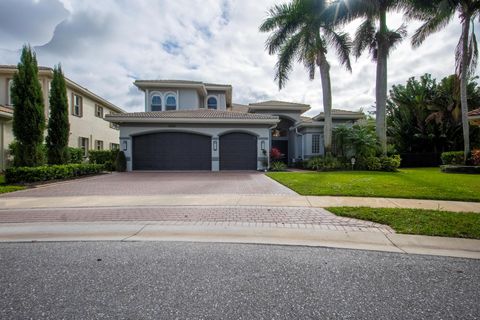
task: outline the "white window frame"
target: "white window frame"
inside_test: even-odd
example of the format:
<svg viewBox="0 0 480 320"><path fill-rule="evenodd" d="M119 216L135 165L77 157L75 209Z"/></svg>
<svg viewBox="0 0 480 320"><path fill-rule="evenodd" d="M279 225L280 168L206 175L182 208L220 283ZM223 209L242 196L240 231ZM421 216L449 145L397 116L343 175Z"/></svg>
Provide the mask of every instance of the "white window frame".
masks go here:
<svg viewBox="0 0 480 320"><path fill-rule="evenodd" d="M167 99L170 97L174 97L175 99L175 110L178 110L178 98L176 93L172 92L168 92L164 94L163 105L163 109L164 111L168 111L167 108ZM171 111L173 111L172 109Z"/></svg>
<svg viewBox="0 0 480 320"><path fill-rule="evenodd" d="M153 92L150 94L149 103L150 107L149 108L150 111L153 111L153 102L152 104L153 98L158 96L160 99L160 110L155 110L158 111L162 111L165 109L163 108L164 102L164 95L159 92Z"/></svg>
<svg viewBox="0 0 480 320"><path fill-rule="evenodd" d="M89 146L89 138L83 137L79 137L79 148L83 149L84 151L84 157L86 157L88 156ZM86 142L85 146L84 143L84 142Z"/></svg>
<svg viewBox="0 0 480 320"><path fill-rule="evenodd" d="M97 104L95 104L95 116L101 118L105 117L104 116L104 109L101 105ZM100 112L100 116L99 114Z"/></svg>
<svg viewBox="0 0 480 320"><path fill-rule="evenodd" d="M8 79L7 82L7 105L11 106L13 105L12 98L12 93L13 79Z"/></svg>
<svg viewBox="0 0 480 320"><path fill-rule="evenodd" d="M312 154L319 154L320 152L320 145L321 135L319 134L312 134L312 141L311 148ZM316 142L315 140L318 138L318 139Z"/></svg>
<svg viewBox="0 0 480 320"><path fill-rule="evenodd" d="M79 117L82 117L83 115L83 97L75 93L72 93L72 115ZM78 114L76 110L77 106L77 98L79 99L78 110Z"/></svg>
<svg viewBox="0 0 480 320"><path fill-rule="evenodd" d="M104 142L101 140L95 140L95 150L100 151L100 150L104 150Z"/></svg>
<svg viewBox="0 0 480 320"><path fill-rule="evenodd" d="M208 97L207 95L206 102L206 109L211 110L219 110L219 100L217 96L215 95L209 95ZM214 109L209 108L208 101L210 98L214 98L216 101L216 108Z"/></svg>

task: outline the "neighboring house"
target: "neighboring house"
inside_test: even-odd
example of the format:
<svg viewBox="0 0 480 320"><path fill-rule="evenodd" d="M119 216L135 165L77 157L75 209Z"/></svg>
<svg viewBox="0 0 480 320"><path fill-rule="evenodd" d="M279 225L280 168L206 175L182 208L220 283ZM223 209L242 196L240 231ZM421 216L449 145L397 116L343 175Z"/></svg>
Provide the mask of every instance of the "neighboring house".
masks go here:
<svg viewBox="0 0 480 320"><path fill-rule="evenodd" d="M119 133L118 126L112 123L107 123L103 119L106 114L113 113L123 113L123 110L67 78L66 78L69 109L70 132L69 143L69 147L79 147L85 149L85 156L89 150L115 149L119 147ZM12 104L10 91L13 75L17 69L17 66L4 65L0 65L0 170L4 170L7 164L8 145L13 141L12 123L14 106ZM39 78L43 93L46 117L47 119L50 111L49 104L49 93L50 85L53 75L53 69L46 67L39 67Z"/></svg>
<svg viewBox="0 0 480 320"><path fill-rule="evenodd" d="M468 118L469 120L472 125L476 125L480 126L480 108L473 110L468 113Z"/></svg>
<svg viewBox="0 0 480 320"><path fill-rule="evenodd" d="M145 112L139 112L107 115L105 119L120 126L120 147L125 153L127 160L127 170L262 170L268 167L269 152L273 146L279 149L285 154L285 161L290 163L313 156L323 154L323 114L311 118L301 116L310 109L309 105L277 101L269 101L244 105L232 103L232 89L231 85L212 84L193 81L163 80L137 80L134 84L145 93ZM333 124L352 123L364 117L363 113L333 110Z"/></svg>

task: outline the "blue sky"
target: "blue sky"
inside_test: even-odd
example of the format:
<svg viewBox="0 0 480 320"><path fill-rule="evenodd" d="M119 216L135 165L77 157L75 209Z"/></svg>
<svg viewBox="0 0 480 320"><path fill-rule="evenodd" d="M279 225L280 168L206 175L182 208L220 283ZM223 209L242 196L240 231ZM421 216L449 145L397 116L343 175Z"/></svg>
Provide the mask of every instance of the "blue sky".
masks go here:
<svg viewBox="0 0 480 320"><path fill-rule="evenodd" d="M257 31L270 6L283 1L233 0L207 0L201 1L179 0L162 1L144 0L1 0L0 5L0 64L17 64L22 44L29 43L34 46L41 65L50 66L61 62L67 76L105 98L129 111L141 111L143 107L142 93L131 84L136 79L183 79L232 84L234 102L247 103L270 99L284 100L310 104L312 109L307 115L313 115L323 110L320 78L310 81L307 74L301 65L295 66L286 87L280 91L273 79L274 73L275 57L267 54L264 44L268 35ZM458 21L453 21L445 30L429 38L421 48L412 50L408 38L391 54L389 64L389 85L405 82L410 76L419 76L427 72L441 78L454 72L454 51L460 32ZM334 108L356 110L374 105L375 65L367 55L353 62L353 72L349 73L339 66L334 55L329 54L331 69ZM389 14L389 24L392 29L400 26L402 22L400 14ZM418 23L408 22L409 36L413 33ZM345 28L353 33L358 23L353 23Z"/></svg>

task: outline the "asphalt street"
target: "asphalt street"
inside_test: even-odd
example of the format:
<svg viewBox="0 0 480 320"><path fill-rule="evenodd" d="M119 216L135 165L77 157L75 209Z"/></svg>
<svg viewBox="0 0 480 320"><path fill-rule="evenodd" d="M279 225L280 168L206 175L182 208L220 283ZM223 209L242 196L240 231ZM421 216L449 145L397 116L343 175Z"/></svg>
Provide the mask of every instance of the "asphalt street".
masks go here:
<svg viewBox="0 0 480 320"><path fill-rule="evenodd" d="M60 242L54 243L0 243L0 319L307 319L480 319L480 260L386 253L368 251L286 246L175 242Z"/></svg>

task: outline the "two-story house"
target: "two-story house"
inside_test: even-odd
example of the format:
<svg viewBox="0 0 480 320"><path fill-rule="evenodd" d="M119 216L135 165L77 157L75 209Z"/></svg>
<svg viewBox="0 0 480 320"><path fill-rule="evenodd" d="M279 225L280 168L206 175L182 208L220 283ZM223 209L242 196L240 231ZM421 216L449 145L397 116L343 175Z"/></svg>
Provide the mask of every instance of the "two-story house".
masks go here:
<svg viewBox="0 0 480 320"><path fill-rule="evenodd" d="M91 150L114 149L119 147L119 129L117 125L113 123L104 122L104 116L111 113L124 113L122 109L102 98L71 80L66 78L69 113L70 132L69 143L69 147L79 147L85 150L85 156ZM12 79L17 67L9 65L0 65L0 170L4 170L7 164L7 154L9 144L14 140L12 129L13 108L10 90L12 83ZM44 101L46 118L48 118L50 112L49 101L49 94L50 86L53 76L53 69L46 67L39 67L39 79L42 89Z"/></svg>
<svg viewBox="0 0 480 320"><path fill-rule="evenodd" d="M140 112L106 115L105 120L120 126L120 147L126 154L128 170L262 170L268 168L269 154L272 147L278 148L285 156L285 161L291 163L324 153L323 142L323 113L312 118L301 116L311 108L304 104L276 101L269 101L244 105L232 103L232 87L228 85L206 83L194 81L166 80L137 80L134 84L145 93L145 112ZM364 117L363 113L338 110L332 110L334 124L352 123Z"/></svg>

